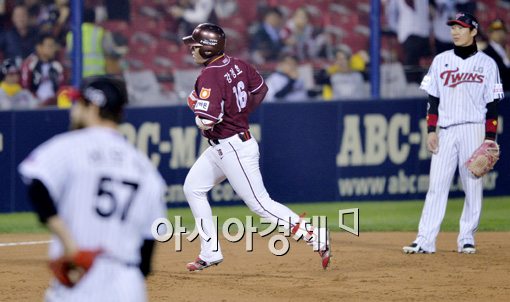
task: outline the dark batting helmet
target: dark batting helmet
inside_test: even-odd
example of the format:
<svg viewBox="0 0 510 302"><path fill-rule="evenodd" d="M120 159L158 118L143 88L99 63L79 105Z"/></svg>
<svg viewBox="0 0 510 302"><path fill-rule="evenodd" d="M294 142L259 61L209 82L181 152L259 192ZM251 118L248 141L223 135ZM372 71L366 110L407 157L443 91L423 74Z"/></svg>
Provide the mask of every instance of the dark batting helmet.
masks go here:
<svg viewBox="0 0 510 302"><path fill-rule="evenodd" d="M202 57L207 59L224 53L226 38L225 34L221 27L211 23L202 23L196 27L191 35L183 38L184 43L189 46L199 47L199 52Z"/></svg>

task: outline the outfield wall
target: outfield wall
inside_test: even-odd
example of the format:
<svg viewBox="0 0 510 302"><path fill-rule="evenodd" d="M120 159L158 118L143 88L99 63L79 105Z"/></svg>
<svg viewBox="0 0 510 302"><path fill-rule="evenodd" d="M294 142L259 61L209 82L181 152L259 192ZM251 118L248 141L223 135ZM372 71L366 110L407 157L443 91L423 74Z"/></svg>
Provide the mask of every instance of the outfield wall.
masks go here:
<svg viewBox="0 0 510 302"><path fill-rule="evenodd" d="M424 198L428 185L428 176L430 156L426 149L426 123L425 119L426 101L422 99L388 101L316 102L293 104L266 104L253 114L251 122L253 135L260 141L261 167L267 189L274 199L285 202L374 200L403 200ZM187 172L198 156L208 145L194 125L193 115L185 106L174 107L131 108L127 111L126 122L120 127L127 138L148 155L161 172L168 184L167 200L170 206L186 205L181 188ZM68 111L49 110L0 112L0 212L10 212L30 210L24 187L16 170L17 165L36 146L55 134L66 131L68 123ZM510 195L510 157L506 155L510 147L510 130L503 131L506 122L510 120L510 109L507 98L500 106L499 142L502 150L502 157L495 169L484 178L485 196ZM233 204L241 202L227 182L213 189L210 196L213 204ZM451 196L462 196L460 180L456 175L451 188Z"/></svg>

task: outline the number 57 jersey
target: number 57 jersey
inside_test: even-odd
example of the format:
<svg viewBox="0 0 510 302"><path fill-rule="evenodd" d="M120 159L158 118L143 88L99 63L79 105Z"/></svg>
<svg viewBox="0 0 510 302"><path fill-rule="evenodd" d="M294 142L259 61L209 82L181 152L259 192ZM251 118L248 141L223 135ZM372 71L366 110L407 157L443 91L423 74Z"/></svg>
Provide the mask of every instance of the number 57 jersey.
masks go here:
<svg viewBox="0 0 510 302"><path fill-rule="evenodd" d="M248 130L249 126L249 113L253 111L259 104L252 101L251 94L255 94L262 88L264 81L261 75L257 72L253 66L242 60L232 57L226 55L222 55L211 62L204 68L196 81L194 89L198 97L194 110L195 115L216 122L212 129L203 132L204 136L211 139L223 139Z"/></svg>
<svg viewBox="0 0 510 302"><path fill-rule="evenodd" d="M146 156L137 150L118 132L110 128L95 127L72 131L58 135L36 148L19 166L19 171L25 181L29 182L33 179L39 179L48 190L54 202L59 216L63 219L78 247L82 249L102 249L107 257L129 264L137 264L141 260L139 251L144 239L152 239L151 226L154 220L166 216L166 205L163 199L165 184L162 178ZM49 257L53 259L62 255L62 246L58 240L53 240L50 246Z"/></svg>

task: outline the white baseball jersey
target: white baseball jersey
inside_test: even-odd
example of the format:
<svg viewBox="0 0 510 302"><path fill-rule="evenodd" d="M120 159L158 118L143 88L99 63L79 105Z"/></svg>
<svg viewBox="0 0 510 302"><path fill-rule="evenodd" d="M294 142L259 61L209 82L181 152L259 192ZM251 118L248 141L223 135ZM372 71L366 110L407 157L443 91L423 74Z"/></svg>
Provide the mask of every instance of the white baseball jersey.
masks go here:
<svg viewBox="0 0 510 302"><path fill-rule="evenodd" d="M457 169L460 175L466 197L462 214L459 223L459 235L457 239L458 252L461 252L465 244L475 245L475 233L478 227L482 207L483 189L482 179L474 177L464 164L483 141L485 133L486 105L494 100L503 98L503 91L496 62L482 52L478 52L470 57L463 59L454 54L454 50L448 50L436 56L427 74L420 85L428 94L439 98L438 117L438 126L442 127L438 134L438 151L432 155L429 187L420 221L418 234L414 243L427 252L436 252L436 240L445 212L451 183Z"/></svg>
<svg viewBox="0 0 510 302"><path fill-rule="evenodd" d="M109 297L115 297L114 289L104 278L107 270L109 278L118 278L139 284L120 284L119 287L141 289L142 293L131 293L132 298L145 296L145 288L142 276L137 265L140 261L140 249L144 239L152 239L151 226L154 220L166 216L166 209L163 197L165 183L155 168L145 156L128 143L120 133L112 129L99 127L94 127L70 132L56 136L34 150L19 166L19 171L25 179L39 179L47 188L55 204L58 214L62 218L80 249L100 249L104 251L84 279L73 290L77 291L81 288L89 286L99 294L103 293ZM50 258L54 259L62 255L63 251L61 243L54 237L49 249ZM64 296L61 300L72 298L81 298L78 296ZM112 266L116 267L117 274L112 273ZM130 271L132 276L120 278L122 274L128 276ZM96 278L96 282L89 280Z"/></svg>
<svg viewBox="0 0 510 302"><path fill-rule="evenodd" d="M503 90L497 66L493 59L482 52L478 52L474 55L464 60L456 55L455 56L453 49L440 54L435 57L429 70L422 82L420 88L424 90L429 94L440 99L438 111L438 126L443 127L467 123L484 123L486 114L486 104L491 102L496 99L501 99L504 97Z"/></svg>

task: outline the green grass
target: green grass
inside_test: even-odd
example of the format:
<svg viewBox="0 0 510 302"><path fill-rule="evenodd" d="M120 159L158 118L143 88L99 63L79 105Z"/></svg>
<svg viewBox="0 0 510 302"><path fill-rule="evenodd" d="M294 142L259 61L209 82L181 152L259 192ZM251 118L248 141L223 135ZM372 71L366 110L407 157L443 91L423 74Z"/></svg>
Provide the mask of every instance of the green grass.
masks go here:
<svg viewBox="0 0 510 302"><path fill-rule="evenodd" d="M286 204L297 213L306 212L308 216L317 215L326 215L328 219L328 225L332 231L340 231L338 211L342 209L359 208L359 232L374 231L416 231L424 201L407 201L405 202L346 202ZM510 231L510 219L508 215L510 211L510 197L485 198L479 231ZM46 232L45 228L41 227L33 213L17 213L0 215L0 233L21 233ZM446 214L442 226L442 231L457 231L459 220L463 205L463 199L453 199L448 202ZM248 208L244 206L217 207L213 208L213 214L218 216L220 224L228 218L233 217L239 218L244 222L247 216L252 214ZM168 213L169 220L175 225L175 216L182 216L182 225L189 229L194 226L192 214L189 208L171 208ZM344 224L353 226L353 215L346 215ZM254 224L260 226L258 217L254 217Z"/></svg>

